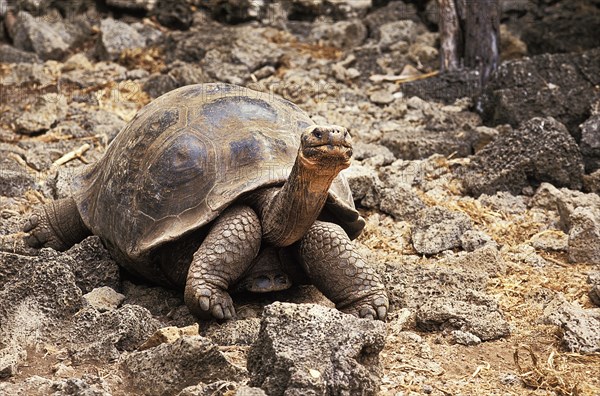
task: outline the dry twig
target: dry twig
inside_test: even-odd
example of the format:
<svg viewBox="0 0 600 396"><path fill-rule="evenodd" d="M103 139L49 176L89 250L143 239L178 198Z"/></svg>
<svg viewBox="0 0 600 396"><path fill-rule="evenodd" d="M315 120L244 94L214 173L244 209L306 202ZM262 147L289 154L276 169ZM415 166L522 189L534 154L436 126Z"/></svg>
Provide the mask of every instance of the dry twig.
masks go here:
<svg viewBox="0 0 600 396"><path fill-rule="evenodd" d="M538 358L529 345L519 345L515 350L513 356L515 364L519 370L519 374L525 385L532 388L554 391L558 396L576 396L580 395L579 390L579 384L572 384L565 378L564 373L555 368L555 352L551 353L548 358L546 364L542 365ZM528 365L522 365L521 360L521 351L524 350L532 362Z"/></svg>
<svg viewBox="0 0 600 396"><path fill-rule="evenodd" d="M71 151L67 153L52 163L52 167L57 167L63 165L68 162L76 158L81 160L82 162L87 163L85 159L82 157L85 152L90 149L91 146L87 143L78 148Z"/></svg>

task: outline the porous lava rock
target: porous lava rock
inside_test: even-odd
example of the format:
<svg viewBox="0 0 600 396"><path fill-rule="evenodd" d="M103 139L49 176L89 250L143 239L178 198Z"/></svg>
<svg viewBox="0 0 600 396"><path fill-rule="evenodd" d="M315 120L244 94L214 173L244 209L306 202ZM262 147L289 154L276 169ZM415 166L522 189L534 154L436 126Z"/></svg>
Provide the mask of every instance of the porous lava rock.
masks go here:
<svg viewBox="0 0 600 396"><path fill-rule="evenodd" d="M384 345L385 339L385 323L378 321L360 319L333 309L313 304L293 304L276 302L264 308L258 340L251 348L248 355L248 369L251 375L251 385L261 387L268 395L304 395L308 394L331 395L350 394L373 395L378 393L380 381L379 361L378 356Z"/></svg>
<svg viewBox="0 0 600 396"><path fill-rule="evenodd" d="M470 194L476 196L483 194L493 195L498 191L507 191L515 195L521 194L523 189L531 184L538 185L546 181L557 187L567 187L573 189L581 189L584 170L583 159L578 146L563 124L551 117L545 118L534 118L526 122L518 129L504 133L473 156L462 177L464 185Z"/></svg>

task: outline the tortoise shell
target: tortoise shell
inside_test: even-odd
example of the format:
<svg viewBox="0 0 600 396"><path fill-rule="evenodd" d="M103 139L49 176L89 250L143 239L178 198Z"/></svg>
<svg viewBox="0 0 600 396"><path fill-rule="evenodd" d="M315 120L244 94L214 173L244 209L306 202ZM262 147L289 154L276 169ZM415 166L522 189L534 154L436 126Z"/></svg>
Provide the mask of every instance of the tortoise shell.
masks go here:
<svg viewBox="0 0 600 396"><path fill-rule="evenodd" d="M300 136L306 127L314 124L306 113L294 104L275 95L228 84L200 84L182 87L163 95L144 107L111 143L102 159L86 168L76 183L79 192L75 198L84 223L96 235L100 236L114 251L134 262L141 261L154 249L207 225L227 207L245 194L264 187L282 185L290 173L300 145ZM325 210L354 239L365 225L355 208L350 189L344 176L340 173L331 186Z"/></svg>

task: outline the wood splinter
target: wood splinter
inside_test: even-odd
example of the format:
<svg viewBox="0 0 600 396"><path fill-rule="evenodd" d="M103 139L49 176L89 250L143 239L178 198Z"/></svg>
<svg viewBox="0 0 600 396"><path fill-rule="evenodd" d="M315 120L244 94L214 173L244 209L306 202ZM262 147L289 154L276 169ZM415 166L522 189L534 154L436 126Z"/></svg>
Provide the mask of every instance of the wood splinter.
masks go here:
<svg viewBox="0 0 600 396"><path fill-rule="evenodd" d="M71 151L65 154L58 159L52 163L52 167L57 167L63 165L76 158L80 160L85 163L88 162L82 157L85 152L91 148L90 144L86 143L78 148Z"/></svg>

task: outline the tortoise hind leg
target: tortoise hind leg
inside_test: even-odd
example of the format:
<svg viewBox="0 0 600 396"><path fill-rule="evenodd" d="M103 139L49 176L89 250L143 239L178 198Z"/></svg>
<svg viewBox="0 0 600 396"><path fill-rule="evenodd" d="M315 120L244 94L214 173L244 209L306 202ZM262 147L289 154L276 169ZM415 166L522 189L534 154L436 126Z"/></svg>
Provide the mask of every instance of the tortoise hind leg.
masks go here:
<svg viewBox="0 0 600 396"><path fill-rule="evenodd" d="M75 200L71 197L50 202L32 214L25 224L23 230L30 234L24 239L29 246L37 248L49 247L59 251L65 251L91 234L89 230L84 224L79 213Z"/></svg>
<svg viewBox="0 0 600 396"><path fill-rule="evenodd" d="M339 310L365 318L385 320L389 304L385 287L377 273L370 267L356 251L351 241L343 229L337 224L320 221L316 221L297 245L297 253L304 269L314 285L327 297L334 303Z"/></svg>
<svg viewBox="0 0 600 396"><path fill-rule="evenodd" d="M238 281L248 269L259 251L262 237L262 230L258 216L252 209L246 206L235 206L227 209L216 219L211 229L199 248L194 255L188 273L184 297L186 304L192 313L203 318L211 315L217 319L232 319L235 315L233 304L227 290Z"/></svg>

